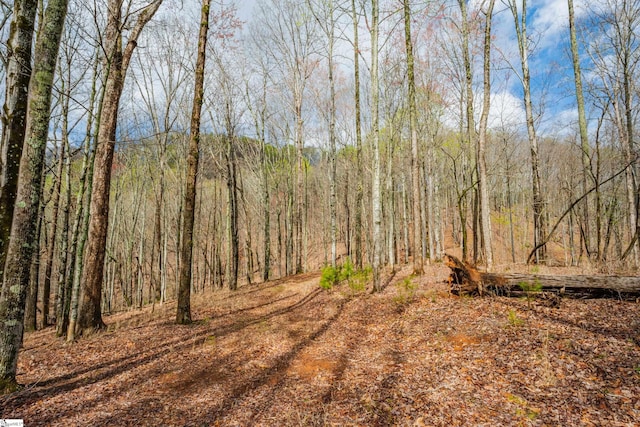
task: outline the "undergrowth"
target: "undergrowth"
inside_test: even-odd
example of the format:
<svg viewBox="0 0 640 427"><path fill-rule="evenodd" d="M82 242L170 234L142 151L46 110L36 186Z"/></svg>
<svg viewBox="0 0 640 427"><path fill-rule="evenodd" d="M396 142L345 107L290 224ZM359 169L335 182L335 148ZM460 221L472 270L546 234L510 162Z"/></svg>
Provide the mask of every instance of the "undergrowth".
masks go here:
<svg viewBox="0 0 640 427"><path fill-rule="evenodd" d="M403 305L413 301L417 287L417 285L412 280L413 276L408 276L403 281L396 283L397 293L394 298L394 302L399 305Z"/></svg>
<svg viewBox="0 0 640 427"><path fill-rule="evenodd" d="M329 290L343 283L347 284L349 292L352 296L365 291L367 283L370 281L372 272L371 267L366 267L360 270L356 269L349 257L347 257L342 265L335 266L329 265L323 268L319 284L322 289Z"/></svg>

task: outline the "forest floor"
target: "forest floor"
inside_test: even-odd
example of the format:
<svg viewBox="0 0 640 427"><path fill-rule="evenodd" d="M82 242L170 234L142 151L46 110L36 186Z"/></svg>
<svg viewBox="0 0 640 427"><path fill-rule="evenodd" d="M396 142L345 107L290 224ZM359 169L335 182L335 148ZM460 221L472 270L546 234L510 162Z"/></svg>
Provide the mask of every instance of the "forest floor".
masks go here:
<svg viewBox="0 0 640 427"><path fill-rule="evenodd" d="M192 307L195 323L184 327L173 323L175 303L106 317L109 330L67 345L51 329L27 334L20 356L18 381L27 385L22 391L0 398L0 418L24 418L25 425L104 426L146 425L281 426L334 425L341 426L572 425L640 426L640 303L611 300L563 300L558 308L545 307L541 302L506 297L474 298L449 296L444 281L449 271L441 265L427 267L426 275L411 279L416 288L407 287L408 267L387 275L383 293L352 295L344 284L328 292L319 289L319 274L306 274L253 286L244 286L234 293L223 291L195 296Z"/></svg>

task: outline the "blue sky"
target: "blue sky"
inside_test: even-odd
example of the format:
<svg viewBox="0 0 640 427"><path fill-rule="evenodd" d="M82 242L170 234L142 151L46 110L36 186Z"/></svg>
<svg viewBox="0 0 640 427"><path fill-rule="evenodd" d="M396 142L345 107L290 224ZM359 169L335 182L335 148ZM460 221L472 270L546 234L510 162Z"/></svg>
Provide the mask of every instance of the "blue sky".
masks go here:
<svg viewBox="0 0 640 427"><path fill-rule="evenodd" d="M529 59L534 100L539 102L544 93L544 114L539 129L541 133L573 133L574 125L577 120L577 110L575 105L573 72L569 50L568 8L567 0L538 0L528 2L528 35L536 41L536 46ZM494 29L496 49L493 54L496 59L506 55L520 74L520 64L516 46L513 17L511 13L502 2L498 1L496 5L496 14L494 20ZM512 116L516 122L518 117L524 117L521 98L521 84L516 76L512 75L506 84L494 81L495 91L493 98L492 115L495 121L502 114L513 112ZM584 0L574 0L574 7L577 20L583 18L586 12ZM513 71L504 71L508 74Z"/></svg>
<svg viewBox="0 0 640 427"><path fill-rule="evenodd" d="M543 116L539 128L539 134L566 134L574 132L577 113L573 91L573 72L569 55L568 30L568 11L567 0L528 0L528 35L536 41L536 46L529 59L531 73L533 97L537 109L542 105ZM500 123L506 123L511 126L523 125L525 120L524 110L522 104L522 86L514 71L508 69L508 64L514 67L517 73L521 73L520 64L516 46L513 17L502 0L496 0L493 31L495 37L494 60L499 60L493 75L492 101L490 127L500 127ZM245 21L250 22L257 0L237 0L238 16ZM577 19L584 17L586 0L573 0ZM483 0L470 0L470 9L476 7ZM478 66L477 76L481 77L481 70Z"/></svg>

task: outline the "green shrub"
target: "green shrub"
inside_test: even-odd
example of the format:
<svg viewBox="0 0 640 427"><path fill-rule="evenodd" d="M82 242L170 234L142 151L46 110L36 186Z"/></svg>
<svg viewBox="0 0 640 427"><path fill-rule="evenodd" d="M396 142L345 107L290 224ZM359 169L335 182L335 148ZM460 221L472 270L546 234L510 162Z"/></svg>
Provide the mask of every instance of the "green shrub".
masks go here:
<svg viewBox="0 0 640 427"><path fill-rule="evenodd" d="M352 295L354 295L365 291L367 283L371 280L372 271L371 267L367 267L361 270L355 271L351 274L347 280L348 285L351 291Z"/></svg>
<svg viewBox="0 0 640 427"><path fill-rule="evenodd" d="M525 298L527 301L528 308L531 308L531 302L535 297L538 294L542 291L542 286L538 280L536 279L533 284L528 282L519 282L518 285L523 291L525 294Z"/></svg>
<svg viewBox="0 0 640 427"><path fill-rule="evenodd" d="M320 287L326 290L329 290L341 283L347 282L352 296L365 290L367 284L371 278L372 270L369 266L361 270L356 270L352 262L348 256L342 265L334 267L330 265L325 266L322 270L320 281Z"/></svg>
<svg viewBox="0 0 640 427"><path fill-rule="evenodd" d="M320 287L326 290L330 290L334 286L338 284L339 280L340 269L329 265L322 269L322 272L320 282Z"/></svg>
<svg viewBox="0 0 640 427"><path fill-rule="evenodd" d="M413 275L404 279L403 281L396 284L397 291L397 295L394 297L394 301L399 304L404 304L413 301L417 287L417 285L412 280Z"/></svg>
<svg viewBox="0 0 640 427"><path fill-rule="evenodd" d="M339 272L338 279L341 282L347 280L348 282L351 278L356 272L354 268L353 264L350 259L350 257L346 257L345 261L341 267Z"/></svg>
<svg viewBox="0 0 640 427"><path fill-rule="evenodd" d="M524 324L524 320L518 316L517 312L515 310L511 309L510 309L508 313L508 320L510 325L514 327L518 327L523 325Z"/></svg>

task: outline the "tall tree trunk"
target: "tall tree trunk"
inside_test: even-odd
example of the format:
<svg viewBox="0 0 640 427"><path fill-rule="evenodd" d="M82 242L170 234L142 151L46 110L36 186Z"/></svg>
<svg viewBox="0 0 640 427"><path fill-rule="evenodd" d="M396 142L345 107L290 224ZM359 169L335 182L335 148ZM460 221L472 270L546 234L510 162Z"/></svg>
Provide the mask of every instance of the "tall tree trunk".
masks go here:
<svg viewBox="0 0 640 427"><path fill-rule="evenodd" d="M66 281L68 255L69 233L68 234L71 199L71 157L68 134L69 132L69 120L70 84L66 84L63 78L61 92L65 94L62 103L62 143L65 147L64 151L61 147L61 153L66 152L64 160L65 184L65 196L63 208L62 224L59 255L58 260L58 276L57 281L55 306L56 318L56 331L58 336L61 336L66 327L67 317L64 308L64 303L67 299L67 290L64 285ZM59 181L61 181L63 170L60 169ZM69 74L66 82L70 82ZM66 72L70 72L69 65Z"/></svg>
<svg viewBox="0 0 640 427"><path fill-rule="evenodd" d="M333 1L329 0L330 20L328 34L328 75L330 95L329 114L329 134L330 156L330 173L331 177L330 188L330 217L331 239L331 260L332 266L336 267L337 253L337 241L338 237L337 224L337 175L336 158L337 154L336 149L336 99L334 75L334 33L335 29L334 8Z"/></svg>
<svg viewBox="0 0 640 427"><path fill-rule="evenodd" d="M271 245L270 200L270 196L268 170L266 154L266 143L264 139L264 134L262 134L261 139L262 178L263 204L264 230L263 228L264 240L264 260L263 281L268 281L271 275Z"/></svg>
<svg viewBox="0 0 640 427"><path fill-rule="evenodd" d="M89 202L92 185L93 167L95 156L95 150L91 151L92 131L94 124L94 108L97 92L97 79L100 53L96 52L93 65L92 84L89 101L87 121L83 146L83 155L81 173L79 180L79 188L76 194L76 200L73 225L70 238L71 242L69 251L68 270L64 284L65 292L65 300L63 304L63 321L59 321L57 325L57 334L62 337L66 331L68 341L72 341L75 337L75 328L77 321L80 281L80 276L82 271L84 248L87 236L89 216ZM101 109L104 92L99 95L98 114ZM84 202L85 198L87 202L86 207Z"/></svg>
<svg viewBox="0 0 640 427"><path fill-rule="evenodd" d="M51 236L49 244L47 248L47 254L45 268L45 273L43 283L43 299L42 303L43 311L43 327L50 325L50 306L51 278L53 270L53 260L55 252L58 220L61 192L62 176L66 153L66 145L63 141L60 145L60 149L58 163L54 180L53 203L51 220L52 222L50 236Z"/></svg>
<svg viewBox="0 0 640 427"><path fill-rule="evenodd" d="M166 146L167 135L162 136L163 141L160 149L159 170L159 181L156 196L156 203L154 215L154 230L153 247L151 257L151 267L154 292L154 302L158 302L162 303L162 283L163 265L162 242L162 223L164 204L165 182L165 175L164 170L165 166Z"/></svg>
<svg viewBox="0 0 640 427"><path fill-rule="evenodd" d="M69 141L66 136L63 141L67 146L67 154L65 162L65 168L66 184L61 233L61 247L59 251L57 287L56 298L56 334L61 337L68 326L68 306L70 288L66 286L69 270L68 264L69 258L69 230L71 199L71 163L69 149Z"/></svg>
<svg viewBox="0 0 640 427"><path fill-rule="evenodd" d="M480 219L483 236L484 252L487 270L490 271L493 267L492 238L492 231L490 213L488 181L488 177L486 160L487 128L490 108L491 86L491 30L493 11L495 0L490 0L485 13L484 49L483 74L483 104L480 118L477 151L478 172L480 199Z"/></svg>
<svg viewBox="0 0 640 427"><path fill-rule="evenodd" d="M574 7L573 0L568 0L570 38L572 59L576 92L576 99L578 111L578 116L582 166L582 188L584 194L588 189L591 175L590 156L591 151L588 136L588 132L582 83L581 70L574 15ZM588 200L586 197L582 204L582 211L584 226L584 246L588 256L591 254L590 235L590 221Z"/></svg>
<svg viewBox="0 0 640 427"><path fill-rule="evenodd" d="M378 65L378 43L379 21L379 9L378 0L371 0L372 9L371 32L371 103L373 158L372 195L372 211L373 231L372 235L373 257L373 291L378 292L382 290L382 285L380 275L383 237L381 227L382 217L381 194L381 171L380 148L379 121L379 88Z"/></svg>
<svg viewBox="0 0 640 427"><path fill-rule="evenodd" d="M625 112L626 138L624 138L626 160L630 165L636 155L634 145L634 135L635 129L633 99L636 96L635 91L632 87L633 83L630 69L634 60L630 56L629 50L625 48L623 68L623 95L625 107ZM640 263L640 241L638 217L638 191L635 173L636 169L634 164L627 169L626 178L627 192L629 203L629 218L630 236L632 240L634 258L634 262L636 266Z"/></svg>
<svg viewBox="0 0 640 427"><path fill-rule="evenodd" d="M396 230L396 204L394 188L393 163L395 140L395 124L392 119L389 124L389 128L390 137L387 145L386 156L387 169L385 179L385 189L382 202L383 206L383 217L385 222L383 227L386 231L387 241L387 257L385 265L389 265L395 273L396 256L395 258Z"/></svg>
<svg viewBox="0 0 640 427"><path fill-rule="evenodd" d="M305 170L303 150L304 146L303 135L302 100L303 96L301 88L299 88L300 93L297 93L294 97L296 123L295 128L296 160L296 202L294 219L295 239L295 274L303 273L303 257L304 201L304 182Z"/></svg>
<svg viewBox="0 0 640 427"><path fill-rule="evenodd" d="M416 90L414 66L413 43L411 33L411 17L410 4L409 0L403 0L404 12L405 43L407 66L408 102L409 102L409 120L411 143L411 178L413 229L413 268L414 274L422 274L423 270L423 257L421 231L422 230L421 221L422 215L420 201L420 171L419 158L417 113L416 100Z"/></svg>
<svg viewBox="0 0 640 427"><path fill-rule="evenodd" d="M473 73L470 53L469 50L469 26L466 0L457 0L460 8L462 23L461 27L462 35L462 51L464 71L464 91L461 97L464 103L464 108L461 106L461 113L464 109L464 112L466 127L462 127L463 141L466 148L471 150L471 144L475 137L474 105L473 84ZM461 214L461 223L463 239L463 259L466 260L467 254L467 247L466 214L467 208L466 204L467 196L467 190L465 189L462 197L459 202L459 207ZM473 220L473 237L477 236L477 223ZM477 248L477 239L474 238L474 248ZM474 261L477 256L477 250L474 250ZM465 180L466 174L464 174L463 181ZM463 172L466 168L467 167L463 167Z"/></svg>
<svg viewBox="0 0 640 427"><path fill-rule="evenodd" d="M227 186L229 205L229 272L228 285L230 290L237 290L238 283L239 257L239 241L238 218L239 213L238 200L238 188L236 167L234 141L234 136L228 134L225 139L226 143Z"/></svg>
<svg viewBox="0 0 640 427"><path fill-rule="evenodd" d="M197 58L195 72L195 79L194 98L191 119L191 125L189 148L187 159L187 171L185 187L182 234L182 242L180 254L180 260L181 264L179 282L176 322L180 324L188 324L192 322L190 306L193 242L193 234L195 215L196 189L199 152L201 113L204 94L204 82L207 36L209 25L210 0L203 0L199 33Z"/></svg>
<svg viewBox="0 0 640 427"><path fill-rule="evenodd" d="M31 74L31 54L37 5L37 0L16 0L13 5L13 19L11 23L6 55L6 91L2 117L3 122L2 138L0 145L0 269L4 269L11 228L18 181L19 168L26 128L28 91ZM3 272L0 271L0 280Z"/></svg>
<svg viewBox="0 0 640 427"><path fill-rule="evenodd" d="M533 211L534 233L534 247L537 247L546 238L546 228L540 176L539 170L538 147L538 142L536 133L531 94L529 64L528 60L529 52L529 41L526 28L527 20L527 4L526 0L522 0L521 7L521 15L519 16L516 0L510 0L509 4L514 19L522 70L521 82L522 80L524 103L531 158L532 178ZM535 263L544 262L546 257L546 246L542 245L535 253Z"/></svg>
<svg viewBox="0 0 640 427"><path fill-rule="evenodd" d="M141 31L158 9L163 0L155 0L142 9L129 36L126 46L122 49L122 5L120 0L109 0L107 22L104 38L104 50L106 54L106 78L102 108L100 115L94 166L90 207L90 218L86 250L92 255L87 257L82 274L82 302L77 324L82 334L105 328L101 313L101 302L106 242L109 218L109 202L112 168L115 145L119 103L127 69Z"/></svg>
<svg viewBox="0 0 640 427"><path fill-rule="evenodd" d="M351 0L351 9L353 25L354 67L354 92L355 114L356 152L356 170L357 176L355 206L355 222L354 226L355 260L356 268L362 269L363 265L363 249L362 226L363 204L364 181L363 180L362 148L361 113L360 90L359 58L360 54L359 48L358 27L358 19L355 4L355 0Z"/></svg>
<svg viewBox="0 0 640 427"><path fill-rule="evenodd" d="M4 279L0 299L0 344L0 394L15 390L18 352L22 342L26 292L29 284L30 267L34 249L35 232L37 228L41 188L49 125L52 87L60 40L67 9L67 0L50 0L45 11L44 20L35 47L34 78L29 87L29 96L27 120L23 152L20 162L20 170L10 239L7 251Z"/></svg>

